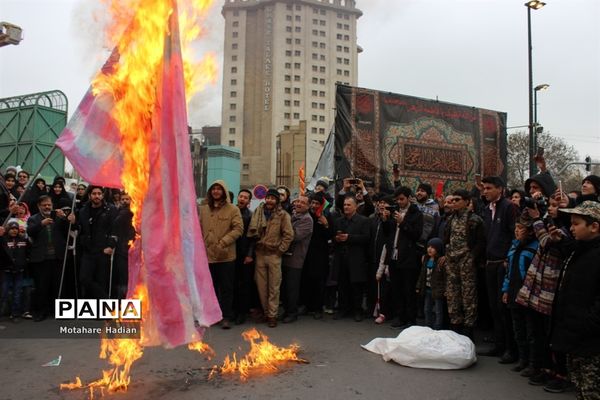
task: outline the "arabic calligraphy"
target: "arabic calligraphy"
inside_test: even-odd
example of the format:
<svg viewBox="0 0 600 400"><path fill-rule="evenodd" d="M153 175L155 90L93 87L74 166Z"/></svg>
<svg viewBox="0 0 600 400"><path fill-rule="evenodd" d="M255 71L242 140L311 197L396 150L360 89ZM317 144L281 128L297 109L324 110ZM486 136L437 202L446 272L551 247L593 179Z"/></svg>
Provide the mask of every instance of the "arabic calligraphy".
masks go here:
<svg viewBox="0 0 600 400"><path fill-rule="evenodd" d="M463 151L437 147L433 147L429 144L427 147L410 144L405 143L403 147L403 169L409 171L430 172L460 175L464 175L465 156Z"/></svg>

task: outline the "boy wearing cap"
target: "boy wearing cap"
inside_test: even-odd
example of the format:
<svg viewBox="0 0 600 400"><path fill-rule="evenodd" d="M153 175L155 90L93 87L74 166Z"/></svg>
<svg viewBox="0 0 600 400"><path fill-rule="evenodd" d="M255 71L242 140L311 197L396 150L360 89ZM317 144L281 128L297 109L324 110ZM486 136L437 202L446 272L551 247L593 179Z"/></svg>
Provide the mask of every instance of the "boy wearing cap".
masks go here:
<svg viewBox="0 0 600 400"><path fill-rule="evenodd" d="M27 263L27 255L29 244L26 238L21 234L18 221L12 218L7 224L6 228L0 226L0 246L2 249L2 258L0 262L2 273L2 286L0 308L4 309L9 301L9 293L12 289L12 296L10 310L10 317L15 323L22 312L21 306L22 286L24 277L24 273Z"/></svg>
<svg viewBox="0 0 600 400"><path fill-rule="evenodd" d="M565 244L565 250L569 250L569 254L564 264L554 305L551 344L552 350L567 353L567 365L571 379L575 383L577 399L600 399L600 269L597 264L600 257L600 203L593 201L585 201L577 207L568 209L560 209L560 211L571 214L571 231L576 241L572 246ZM555 229L550 232L557 241L563 236Z"/></svg>

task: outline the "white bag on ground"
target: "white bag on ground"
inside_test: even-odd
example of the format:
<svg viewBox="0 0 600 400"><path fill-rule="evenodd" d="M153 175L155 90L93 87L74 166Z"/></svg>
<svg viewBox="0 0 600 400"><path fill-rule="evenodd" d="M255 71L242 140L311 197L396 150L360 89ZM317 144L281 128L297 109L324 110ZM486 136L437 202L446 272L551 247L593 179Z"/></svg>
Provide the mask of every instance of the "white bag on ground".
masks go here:
<svg viewBox="0 0 600 400"><path fill-rule="evenodd" d="M462 369L468 367L477 361L474 343L467 337L448 330L436 331L426 327L414 326L404 330L395 338L377 338L362 347L367 350L383 356L384 361L392 360L402 365L415 368L444 369Z"/></svg>

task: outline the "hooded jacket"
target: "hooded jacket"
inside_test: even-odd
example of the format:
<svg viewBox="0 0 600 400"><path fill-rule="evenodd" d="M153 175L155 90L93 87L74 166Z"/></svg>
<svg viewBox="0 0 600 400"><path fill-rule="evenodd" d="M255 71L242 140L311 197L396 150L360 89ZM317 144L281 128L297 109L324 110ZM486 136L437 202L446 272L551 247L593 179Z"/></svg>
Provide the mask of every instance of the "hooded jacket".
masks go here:
<svg viewBox="0 0 600 400"><path fill-rule="evenodd" d="M548 198L552 196L556 190L557 187L551 175L547 172L543 172L532 177L526 180L525 185L525 191L527 195L529 195L531 182L536 182L542 189L543 195Z"/></svg>
<svg viewBox="0 0 600 400"><path fill-rule="evenodd" d="M244 226L239 208L231 204L228 193L228 188L225 182L221 180L215 180L208 189L206 200L199 207L199 216L209 264L210 263L217 263L230 262L236 260L236 240L243 234ZM210 190L216 185L223 187L224 202L219 206L215 206L215 201Z"/></svg>

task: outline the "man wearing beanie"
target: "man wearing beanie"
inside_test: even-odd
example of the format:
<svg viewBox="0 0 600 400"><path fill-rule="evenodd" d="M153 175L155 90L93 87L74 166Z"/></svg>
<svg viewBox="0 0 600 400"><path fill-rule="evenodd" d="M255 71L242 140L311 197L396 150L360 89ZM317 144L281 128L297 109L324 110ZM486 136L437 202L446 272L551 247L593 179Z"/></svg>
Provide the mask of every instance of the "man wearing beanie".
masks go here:
<svg viewBox="0 0 600 400"><path fill-rule="evenodd" d="M599 195L600 197L600 177L595 175L589 175L583 179L582 183L581 196L578 200L578 204L588 200L599 202L600 200Z"/></svg>
<svg viewBox="0 0 600 400"><path fill-rule="evenodd" d="M269 189L266 195L264 203L261 203L253 213L248 230L247 237L255 240L254 246L256 255L255 278L261 304L269 327L276 327L282 275L281 267L282 255L286 252L294 237L294 232L292 227L290 215L281 208L279 192L275 189Z"/></svg>

